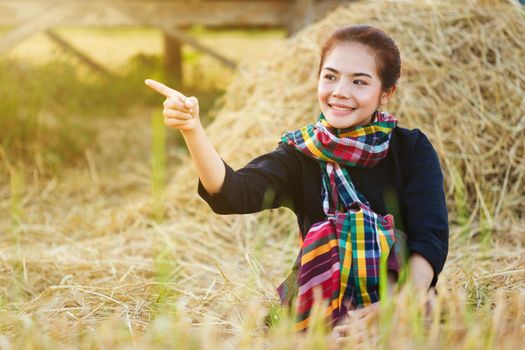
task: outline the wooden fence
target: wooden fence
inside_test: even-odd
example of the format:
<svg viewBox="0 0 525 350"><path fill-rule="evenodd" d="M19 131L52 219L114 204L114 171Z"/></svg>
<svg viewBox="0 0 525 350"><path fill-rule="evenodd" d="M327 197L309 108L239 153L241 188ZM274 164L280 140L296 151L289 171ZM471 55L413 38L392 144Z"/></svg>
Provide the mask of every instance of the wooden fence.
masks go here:
<svg viewBox="0 0 525 350"><path fill-rule="evenodd" d="M40 32L45 32L52 41L76 55L84 62L94 69L104 74L112 74L100 64L95 62L85 53L75 47L52 29L56 27L118 27L149 26L158 28L164 32L167 67L171 74L181 78L181 45L189 45L217 59L228 67L235 68L235 62L217 52L214 48L206 46L186 33L185 29L194 25L199 25L209 28L283 28L290 35L320 18L339 5L350 2L341 0L162 0L0 0L0 26L7 26L11 29L0 38L0 55L7 53L20 42Z"/></svg>

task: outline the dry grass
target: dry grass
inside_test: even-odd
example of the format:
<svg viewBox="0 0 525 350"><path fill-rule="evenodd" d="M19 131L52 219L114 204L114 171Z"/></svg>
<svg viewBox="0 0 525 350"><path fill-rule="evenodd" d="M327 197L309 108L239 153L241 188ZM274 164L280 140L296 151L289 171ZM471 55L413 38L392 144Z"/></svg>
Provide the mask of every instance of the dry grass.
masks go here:
<svg viewBox="0 0 525 350"><path fill-rule="evenodd" d="M95 142L105 145L128 137L128 143L86 157L86 167L65 172L61 178L43 179L26 170L12 171L11 188L0 188L0 212L9 213L0 220L0 335L0 348L33 348L62 346L76 348L215 348L292 348L289 321L285 318L268 332L261 319L278 302L274 289L288 271L297 252L296 225L292 214L281 209L248 216L215 216L196 195L196 177L185 155L180 155L181 163L167 165L166 221L156 223L150 187L152 175L147 158L149 120L143 116L113 123ZM314 120L318 112L315 96L318 45L333 28L347 23L369 23L385 30L393 35L402 53L402 82L389 110L401 119L401 126L422 128L436 147L444 171L452 226L450 255L440 279L438 308L427 328L413 295L401 298L383 318L382 339L364 347L474 349L483 348L519 349L525 336L524 186L525 68L525 20L520 10L509 2L460 3L452 2L357 3L337 10L320 23L306 29L276 49L271 60L243 66L229 88L215 121L208 130L222 157L236 168L260 153L274 149L281 132ZM314 329L304 340L298 340L300 348L321 348L326 346L322 330ZM106 166L109 158L115 166Z"/></svg>

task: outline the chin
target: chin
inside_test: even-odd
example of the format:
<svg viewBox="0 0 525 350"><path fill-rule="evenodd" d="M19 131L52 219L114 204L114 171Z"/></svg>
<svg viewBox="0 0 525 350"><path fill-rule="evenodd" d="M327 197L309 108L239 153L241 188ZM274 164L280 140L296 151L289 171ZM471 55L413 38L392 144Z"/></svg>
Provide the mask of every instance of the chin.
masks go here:
<svg viewBox="0 0 525 350"><path fill-rule="evenodd" d="M331 127L338 129L340 129L349 128L355 125L355 121L351 120L343 120L339 117L328 116L327 118L325 115L326 120L327 120Z"/></svg>

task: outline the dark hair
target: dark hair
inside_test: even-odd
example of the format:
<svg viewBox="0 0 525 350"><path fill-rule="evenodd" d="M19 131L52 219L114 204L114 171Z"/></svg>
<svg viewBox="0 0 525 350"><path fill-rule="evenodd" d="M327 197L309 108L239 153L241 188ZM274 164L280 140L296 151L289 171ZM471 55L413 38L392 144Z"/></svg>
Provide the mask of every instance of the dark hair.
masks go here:
<svg viewBox="0 0 525 350"><path fill-rule="evenodd" d="M396 44L391 37L381 30L367 25L354 25L352 26L346 26L338 29L327 39L322 47L318 75L319 76L326 56L337 44L344 43L359 43L368 47L374 52L379 76L382 83L382 90L387 90L396 84L400 76L401 65L400 54Z"/></svg>

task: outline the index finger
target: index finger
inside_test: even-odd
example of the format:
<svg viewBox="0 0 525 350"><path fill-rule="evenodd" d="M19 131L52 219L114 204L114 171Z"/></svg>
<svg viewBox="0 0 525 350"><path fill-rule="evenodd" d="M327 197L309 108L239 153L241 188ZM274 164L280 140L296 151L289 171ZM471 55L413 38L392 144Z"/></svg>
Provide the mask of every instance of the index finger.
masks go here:
<svg viewBox="0 0 525 350"><path fill-rule="evenodd" d="M181 98L182 94L181 94L177 91L159 82L151 79L146 79L145 82L146 85L155 91L163 95L168 98L177 98L182 100Z"/></svg>

